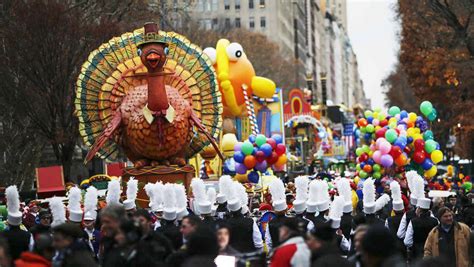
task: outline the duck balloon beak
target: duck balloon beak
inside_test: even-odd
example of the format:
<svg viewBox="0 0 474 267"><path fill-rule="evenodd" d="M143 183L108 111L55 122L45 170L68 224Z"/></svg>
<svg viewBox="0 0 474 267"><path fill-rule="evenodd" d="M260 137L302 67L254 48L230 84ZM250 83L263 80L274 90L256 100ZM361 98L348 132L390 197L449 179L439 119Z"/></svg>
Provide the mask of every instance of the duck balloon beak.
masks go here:
<svg viewBox="0 0 474 267"><path fill-rule="evenodd" d="M272 98L274 93L275 93L276 87L275 83L271 80L270 79L258 76L254 76L252 79L251 83L252 93L261 98Z"/></svg>
<svg viewBox="0 0 474 267"><path fill-rule="evenodd" d="M156 68L158 65L160 61L161 57L159 54L153 52L149 54L146 57L147 62L149 63L152 68Z"/></svg>

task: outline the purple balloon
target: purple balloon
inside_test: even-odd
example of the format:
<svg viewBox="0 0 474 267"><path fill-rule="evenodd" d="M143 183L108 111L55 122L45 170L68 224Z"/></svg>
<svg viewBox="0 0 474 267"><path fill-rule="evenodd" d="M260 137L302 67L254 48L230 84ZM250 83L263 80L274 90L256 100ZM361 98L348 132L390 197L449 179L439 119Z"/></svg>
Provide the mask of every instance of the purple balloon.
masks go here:
<svg viewBox="0 0 474 267"><path fill-rule="evenodd" d="M235 169L236 173L241 174L246 174L247 170L246 166L243 164L236 162L235 165Z"/></svg>
<svg viewBox="0 0 474 267"><path fill-rule="evenodd" d="M255 169L261 172L265 172L266 171L268 166L266 161L265 160L261 162L257 162L256 167L255 165Z"/></svg>
<svg viewBox="0 0 474 267"><path fill-rule="evenodd" d="M393 162L393 159L391 155L387 154L386 155L382 155L380 161L381 165L385 167L389 167L392 166Z"/></svg>
<svg viewBox="0 0 474 267"><path fill-rule="evenodd" d="M241 142L237 142L234 146L234 150L235 152L240 151L241 151L241 147L243 143Z"/></svg>

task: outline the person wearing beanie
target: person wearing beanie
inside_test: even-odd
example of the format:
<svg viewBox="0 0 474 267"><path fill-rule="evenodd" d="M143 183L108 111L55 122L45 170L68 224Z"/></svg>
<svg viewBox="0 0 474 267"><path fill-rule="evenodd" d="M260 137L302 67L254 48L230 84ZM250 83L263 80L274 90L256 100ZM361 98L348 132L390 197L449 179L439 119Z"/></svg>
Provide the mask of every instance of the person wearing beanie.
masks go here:
<svg viewBox="0 0 474 267"><path fill-rule="evenodd" d="M316 205L319 212L319 214L315 217L314 222L315 226L317 224L323 223L328 221L328 216L330 201L330 197L328 191L328 185L326 181L322 180L315 180L316 186Z"/></svg>
<svg viewBox="0 0 474 267"><path fill-rule="evenodd" d="M272 204L276 217L269 221L266 229L265 238L266 244L269 251L273 248L278 247L281 243L279 239L279 229L283 221L286 217L287 206L286 202L285 189L283 182L277 178L272 181L269 185L269 190L271 194L272 198Z"/></svg>
<svg viewBox="0 0 474 267"><path fill-rule="evenodd" d="M411 257L415 259L423 256L424 246L426 240L431 230L438 225L438 220L431 216L430 209L431 200L429 198L419 197L417 199L417 210L418 216L412 219L408 225L404 240L404 243L407 248L409 248Z"/></svg>
<svg viewBox="0 0 474 267"><path fill-rule="evenodd" d="M388 217L385 222L385 225L395 237L399 240L397 236L397 232L405 210L404 204L402 198L400 184L396 181L392 181L390 184L390 188L392 199L392 205L393 215Z"/></svg>
<svg viewBox="0 0 474 267"><path fill-rule="evenodd" d="M10 251L11 260L13 261L19 258L21 253L29 250L30 243L32 243L33 238L29 232L22 229L20 227L22 219L22 214L20 211L20 202L19 195L17 187L14 185L6 188L5 193L6 198L7 202L7 212L8 210L7 220L8 226L5 231L0 233L0 237L3 237L7 240Z"/></svg>
<svg viewBox="0 0 474 267"><path fill-rule="evenodd" d="M233 186L229 188L226 195L227 199L227 207L229 211L229 218L225 220L231 231L230 241L229 244L234 248L242 253L253 252L258 249L261 250L263 246L262 236L256 222L251 218L245 217L242 212L242 202L237 187L244 187L238 182L234 180Z"/></svg>
<svg viewBox="0 0 474 267"><path fill-rule="evenodd" d="M319 224L306 235L306 243L311 252L311 258L312 266L347 266L347 260L343 259L341 253L340 249L338 247L338 237L331 221ZM324 265L323 263L330 259L339 259L343 260L337 264L333 265Z"/></svg>
<svg viewBox="0 0 474 267"><path fill-rule="evenodd" d="M421 198L424 197L424 181L422 177L415 171L406 171L406 177L408 188L411 192L410 197L410 208L406 211L401 220L397 233L397 237L402 240L405 238L407 228L412 219L416 217L416 210L417 198Z"/></svg>
<svg viewBox="0 0 474 267"><path fill-rule="evenodd" d="M38 215L39 221L39 223L34 226L29 230L32 235L33 235L33 239L36 240L36 237L41 234L51 234L51 226L52 216L49 210L44 209L40 211Z"/></svg>
<svg viewBox="0 0 474 267"><path fill-rule="evenodd" d="M336 185L339 195L343 197L344 199L343 215L342 215L340 224L340 228L345 238L349 240L350 238L350 234L352 231L353 220L352 213L353 208L352 201L352 191L349 180L346 176L350 176L347 170L346 172L345 170L346 178L342 178L336 181Z"/></svg>
<svg viewBox="0 0 474 267"><path fill-rule="evenodd" d="M282 243L277 247L275 247L274 251L270 255L270 267L289 266L310 266L310 259L311 253L306 244L304 238L300 234L298 228L298 221L294 218L284 218L281 222L281 224L278 230L279 239Z"/></svg>

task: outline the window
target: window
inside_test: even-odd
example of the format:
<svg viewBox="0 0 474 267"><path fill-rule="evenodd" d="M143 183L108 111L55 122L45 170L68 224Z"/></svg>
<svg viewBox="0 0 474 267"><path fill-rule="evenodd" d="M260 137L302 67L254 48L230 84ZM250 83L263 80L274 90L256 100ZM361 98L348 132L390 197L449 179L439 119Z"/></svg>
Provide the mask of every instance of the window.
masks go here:
<svg viewBox="0 0 474 267"><path fill-rule="evenodd" d="M235 0L235 8L236 10L240 10L240 0Z"/></svg>
<svg viewBox="0 0 474 267"><path fill-rule="evenodd" d="M199 21L200 27L205 30L211 30L212 28L212 20L210 19L204 19Z"/></svg>
<svg viewBox="0 0 474 267"><path fill-rule="evenodd" d="M241 26L241 19L240 18L236 18L235 21L235 26L236 28L240 28Z"/></svg>
<svg viewBox="0 0 474 267"><path fill-rule="evenodd" d="M212 29L217 29L218 27L218 20L219 19L215 18L213 19L212 20Z"/></svg>
<svg viewBox="0 0 474 267"><path fill-rule="evenodd" d="M265 17L261 17L260 20L260 28L266 28L266 18Z"/></svg>
<svg viewBox="0 0 474 267"><path fill-rule="evenodd" d="M224 0L224 8L225 10L229 10L230 8L230 2L229 1L231 0Z"/></svg>
<svg viewBox="0 0 474 267"><path fill-rule="evenodd" d="M226 18L225 21L225 28L228 29L231 27L231 23L230 18Z"/></svg>
<svg viewBox="0 0 474 267"><path fill-rule="evenodd" d="M260 8L265 8L265 0L259 0L260 4L259 3Z"/></svg>
<svg viewBox="0 0 474 267"><path fill-rule="evenodd" d="M217 11L218 9L218 0L212 0L212 4L211 9L213 11Z"/></svg>
<svg viewBox="0 0 474 267"><path fill-rule="evenodd" d="M198 10L196 11L202 11L200 12L204 11L204 0L198 0L196 9Z"/></svg>
<svg viewBox="0 0 474 267"><path fill-rule="evenodd" d="M204 0L204 11L211 11L211 1L209 0Z"/></svg>
<svg viewBox="0 0 474 267"><path fill-rule="evenodd" d="M254 27L255 29L255 24L254 17L249 17L249 28L253 29Z"/></svg>
<svg viewBox="0 0 474 267"><path fill-rule="evenodd" d="M254 9L254 0L249 0L249 9Z"/></svg>

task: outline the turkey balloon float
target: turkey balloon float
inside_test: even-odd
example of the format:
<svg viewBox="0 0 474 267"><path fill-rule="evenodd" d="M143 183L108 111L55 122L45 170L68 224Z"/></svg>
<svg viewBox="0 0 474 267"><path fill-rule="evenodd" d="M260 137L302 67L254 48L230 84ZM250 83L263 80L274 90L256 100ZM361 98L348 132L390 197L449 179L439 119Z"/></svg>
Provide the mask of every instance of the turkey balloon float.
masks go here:
<svg viewBox="0 0 474 267"><path fill-rule="evenodd" d="M88 59L83 65L77 82L76 111L80 124L80 131L85 143L91 148L85 160L90 161L96 154L103 158L115 159L121 147L137 169L145 166L172 165L184 166L187 159L198 153L209 144L213 145L218 154L222 157L215 140L219 136L222 123L222 110L221 97L211 60L203 53L201 49L179 34L159 31L156 23L147 23L144 27L110 40L91 53Z"/></svg>

